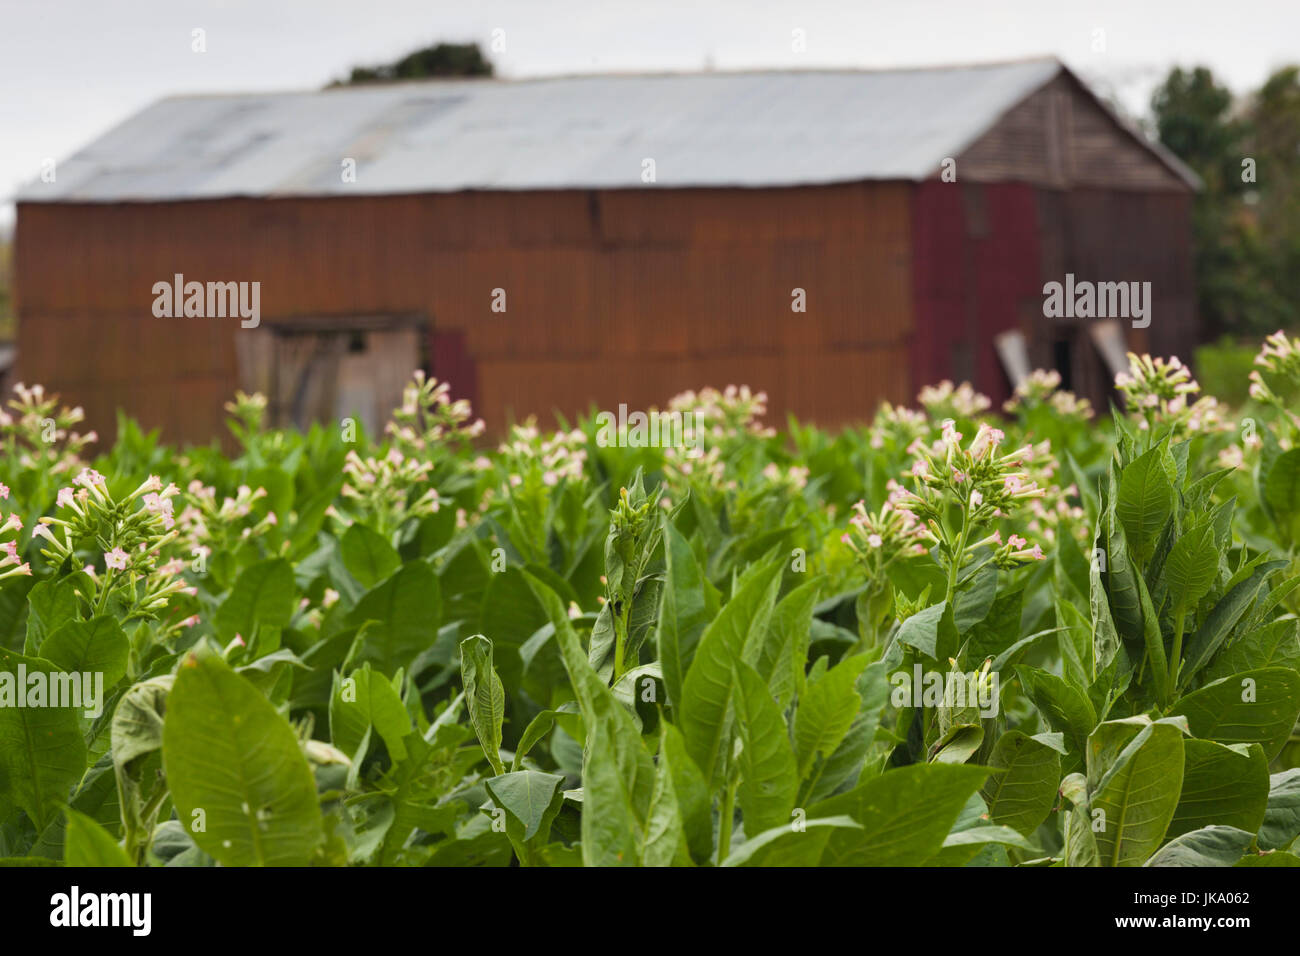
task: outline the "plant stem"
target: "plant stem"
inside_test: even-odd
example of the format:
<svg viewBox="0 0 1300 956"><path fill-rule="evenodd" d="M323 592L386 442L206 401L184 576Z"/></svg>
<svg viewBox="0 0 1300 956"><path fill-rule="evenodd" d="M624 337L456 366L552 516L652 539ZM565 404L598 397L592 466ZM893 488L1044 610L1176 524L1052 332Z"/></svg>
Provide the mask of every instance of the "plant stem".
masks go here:
<svg viewBox="0 0 1300 956"><path fill-rule="evenodd" d="M1185 609L1180 602L1176 612L1175 621L1174 639L1171 657L1169 663L1169 688L1171 693L1175 692L1180 669L1185 617Z"/></svg>
<svg viewBox="0 0 1300 956"><path fill-rule="evenodd" d="M725 791L721 812L718 851L718 861L719 865L729 856L732 833L734 826L734 803L736 787L734 782L728 784Z"/></svg>
<svg viewBox="0 0 1300 956"><path fill-rule="evenodd" d="M969 531L968 516L963 509L962 516L962 527L958 537L956 546L953 552L950 564L946 600L950 606L955 597L962 558L963 559L967 536Z"/></svg>
<svg viewBox="0 0 1300 956"><path fill-rule="evenodd" d="M612 683L616 683L623 673L625 645L631 606L631 600L624 600L623 609L616 620L616 638L613 677Z"/></svg>

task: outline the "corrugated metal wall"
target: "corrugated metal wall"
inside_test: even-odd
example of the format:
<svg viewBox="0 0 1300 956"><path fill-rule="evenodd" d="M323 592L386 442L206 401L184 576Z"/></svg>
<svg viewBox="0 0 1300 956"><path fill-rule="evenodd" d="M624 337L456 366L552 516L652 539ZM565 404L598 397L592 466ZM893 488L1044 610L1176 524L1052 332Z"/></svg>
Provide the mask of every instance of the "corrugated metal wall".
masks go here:
<svg viewBox="0 0 1300 956"><path fill-rule="evenodd" d="M968 380L999 402L1008 396L1010 384L993 348L996 334L1016 328L1024 334L1033 366L1052 369L1059 359L1058 343L1068 343L1070 370L1061 369L1072 388L1104 411L1111 396L1111 375L1086 333L1087 319L1050 319L1044 316L1044 285L1049 282L1065 283L1068 272L1079 282L1151 282L1151 327L1134 330L1131 318L1120 322L1130 349L1186 358L1198 340L1190 220L1192 197L1188 192L1082 189L1039 189L1029 184L963 184L932 181L917 186L913 220L916 321L912 358L915 381L920 385L945 379Z"/></svg>
<svg viewBox="0 0 1300 956"><path fill-rule="evenodd" d="M94 426L111 433L113 407L120 405L173 440L204 440L221 432L222 405L239 383L236 318L153 318L153 284L181 272L188 281L260 281L263 324L353 315L423 313L433 334L462 330L475 373L479 409L494 430L524 415L659 404L682 389L745 383L768 392L774 422L789 412L830 425L867 417L881 399L904 400L913 392L908 359L913 316L911 187L895 182L797 189L486 193L309 200L249 200L121 205L21 204L16 242L21 375L86 406ZM807 312L790 310L794 288L806 290ZM495 289L505 290L506 313L492 311Z"/></svg>

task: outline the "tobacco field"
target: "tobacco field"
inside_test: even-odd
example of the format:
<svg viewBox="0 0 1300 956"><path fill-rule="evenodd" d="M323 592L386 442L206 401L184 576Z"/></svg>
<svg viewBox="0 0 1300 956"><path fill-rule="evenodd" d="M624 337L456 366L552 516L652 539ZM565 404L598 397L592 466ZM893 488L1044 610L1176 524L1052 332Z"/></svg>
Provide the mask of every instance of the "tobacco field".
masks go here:
<svg viewBox="0 0 1300 956"><path fill-rule="evenodd" d="M492 440L447 386L417 377L384 432L368 436L348 422L298 431L268 428L265 399L239 394L229 405L230 446L172 449L123 418L111 448L76 432L82 413L37 387L18 386L0 422L0 858L9 866L1300 866L1300 402L1300 342L1279 333L1262 344L1245 407L1229 409L1203 393L1179 360L1131 356L1111 409L1094 409L1039 371L1001 408L963 384L926 387L912 407L883 406L862 426L830 432L798 422L765 422L764 395L740 386L680 395L664 406L703 426L699 452L598 440L593 414L550 432L527 422Z"/></svg>

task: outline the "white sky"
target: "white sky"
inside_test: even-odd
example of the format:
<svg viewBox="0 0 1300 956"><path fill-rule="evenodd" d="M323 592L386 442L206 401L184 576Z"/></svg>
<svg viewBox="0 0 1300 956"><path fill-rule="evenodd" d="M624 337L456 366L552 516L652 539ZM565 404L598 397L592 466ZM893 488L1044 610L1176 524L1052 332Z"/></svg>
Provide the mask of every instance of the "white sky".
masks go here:
<svg viewBox="0 0 1300 956"><path fill-rule="evenodd" d="M502 76L526 76L593 71L726 69L768 67L871 67L968 62L1056 54L1102 92L1117 96L1133 116L1145 114L1151 88L1171 66L1204 63L1239 93L1255 87L1276 67L1300 58L1300 0L1087 0L702 0L0 0L0 229L12 223L11 195L18 186L38 176L44 158L64 158L122 120L164 95L192 92L318 88L357 64L386 62L430 42L478 40L487 50L494 28L504 30L505 51L491 54ZM206 30L207 52L191 52L191 30ZM805 30L806 51L792 51L792 30ZM1104 30L1105 52L1093 51L1095 30Z"/></svg>

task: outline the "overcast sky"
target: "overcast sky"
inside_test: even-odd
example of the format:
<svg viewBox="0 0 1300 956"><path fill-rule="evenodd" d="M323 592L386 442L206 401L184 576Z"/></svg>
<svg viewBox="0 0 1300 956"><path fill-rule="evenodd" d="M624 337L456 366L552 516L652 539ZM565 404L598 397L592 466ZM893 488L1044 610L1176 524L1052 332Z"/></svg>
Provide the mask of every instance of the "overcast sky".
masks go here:
<svg viewBox="0 0 1300 956"><path fill-rule="evenodd" d="M732 0L0 0L0 228L13 218L9 197L19 185L38 176L43 159L66 157L115 124L162 96L188 92L317 88L359 63L385 62L430 42L478 40L487 50L497 29L505 50L491 54L503 76L530 76L591 71L731 69L765 67L874 67L966 62L1056 54L1105 94L1117 96L1133 116L1145 113L1151 88L1171 65L1208 64L1238 93L1254 87L1275 67L1300 59L1300 0L1088 0ZM206 32L206 53L191 51L193 29ZM801 53L791 47L794 30L802 30L806 47Z"/></svg>

